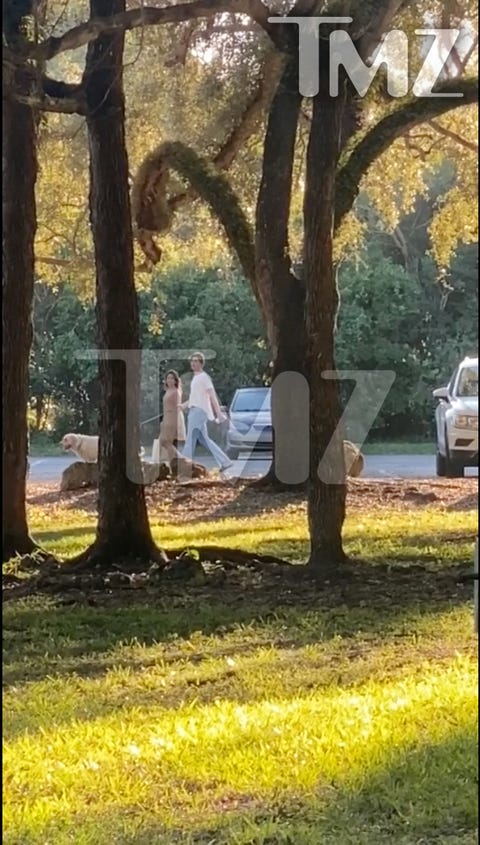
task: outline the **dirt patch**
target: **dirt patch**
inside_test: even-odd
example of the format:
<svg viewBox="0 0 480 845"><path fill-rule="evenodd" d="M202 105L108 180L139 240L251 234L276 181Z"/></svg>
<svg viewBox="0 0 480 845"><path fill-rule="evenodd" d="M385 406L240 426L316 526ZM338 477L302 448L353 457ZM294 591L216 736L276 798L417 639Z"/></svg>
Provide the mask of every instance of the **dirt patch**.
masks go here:
<svg viewBox="0 0 480 845"><path fill-rule="evenodd" d="M245 482L224 482L214 478L184 483L164 482L147 487L146 494L149 514L159 520L181 523L227 518L246 518L250 516L297 507L306 507L305 493L273 492L251 487ZM464 511L475 510L478 506L478 478L420 480L349 480L347 506L349 511L396 510L410 510L416 508L436 508L451 511ZM98 493L93 490L60 493L57 483L28 484L28 504L53 510L73 509L95 514Z"/></svg>

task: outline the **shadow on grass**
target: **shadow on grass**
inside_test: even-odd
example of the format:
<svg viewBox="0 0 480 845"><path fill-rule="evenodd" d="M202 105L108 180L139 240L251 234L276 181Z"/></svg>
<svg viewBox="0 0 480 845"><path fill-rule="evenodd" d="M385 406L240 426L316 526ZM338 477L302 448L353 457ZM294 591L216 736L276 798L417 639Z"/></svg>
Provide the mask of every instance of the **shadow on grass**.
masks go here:
<svg viewBox="0 0 480 845"><path fill-rule="evenodd" d="M76 537L80 537L95 534L96 526L94 523L92 525L88 525L72 527L66 527L55 530L41 531L35 531L35 538L41 545L47 542L54 542L60 540Z"/></svg>
<svg viewBox="0 0 480 845"><path fill-rule="evenodd" d="M442 560L441 545L446 544L472 543L472 550L467 560L465 555L459 555L458 563L471 562L476 532L466 530L460 531L450 528L417 534L401 535L397 530L390 534L386 526L384 533L369 534L365 531L349 531L347 526L345 544L348 553L350 547L360 542L364 548L364 554L369 560L381 562L382 558L401 561L412 560L412 549L416 550L415 563L421 564L432 559ZM260 523L249 533L256 538L254 546L245 550L266 554L271 553L270 546L286 546L289 553L283 556L296 560L306 560L308 553L308 540L283 535L262 541L262 535L270 535L281 529L275 528L268 524L264 526ZM172 539L163 545L169 548L180 549L187 547L200 548L204 545L223 545L223 541L248 531L240 522L227 527L217 526L213 537L208 535L197 543L190 537ZM35 538L41 545L80 537L95 536L95 525L83 525L72 527L62 527L56 530L40 531L35 532ZM369 553L368 546L372 547L373 554ZM188 522L178 527L189 526ZM160 539L157 544L162 545Z"/></svg>
<svg viewBox="0 0 480 845"><path fill-rule="evenodd" d="M82 835L82 841L106 845L194 845L289 845L410 845L427 842L431 845L472 845L477 842L477 754L476 729L473 725L452 731L446 738L435 743L418 743L406 748L390 750L386 743L378 757L378 765L363 776L348 777L348 741L343 751L345 758L345 781L325 784L319 771L317 788L305 794L293 781L288 793L275 797L257 795L254 791L236 793L216 781L212 771L212 789L201 781L189 781L188 791L205 792L201 815L173 828L167 828L154 818L159 799L157 791L152 795L151 808L147 799L141 805L118 805L102 813L84 811L55 819L48 830L35 830L39 838L66 843L74 830ZM5 843L31 842L31 831L26 827L6 833ZM178 818L188 819L178 798Z"/></svg>
<svg viewBox="0 0 480 845"><path fill-rule="evenodd" d="M429 489L425 492L423 488L424 481L416 479L403 479L399 485L398 480L385 478L381 480L359 479L349 482L347 490L347 513L351 515L358 514L366 505L372 507L375 503L382 509L390 509L397 510L400 504L402 509L414 509L420 511L431 508L437 509L441 503L443 484L439 483L440 502L435 492L430 500L431 487L439 481L429 482ZM301 489L277 490L255 486L240 479L232 485L237 495L214 506L209 514L201 517L203 522L244 515L251 515L253 509L266 514L273 513L289 505L307 507L307 492ZM467 494L445 506L448 511L476 511L478 500L477 490L472 490Z"/></svg>
<svg viewBox="0 0 480 845"><path fill-rule="evenodd" d="M423 842L432 845L474 845L477 841L477 744L474 726L470 731L462 731L437 744L426 744L420 748L397 752L360 785L355 784L350 788L328 785L323 794L333 796L303 802L301 796L270 805L266 802L258 812L232 813L231 820L226 813L216 826L187 832L180 829L168 832L156 825L120 840L122 845L146 845L153 842L163 845L208 845L213 841L218 845L229 845L233 840L240 845L356 845L384 845L388 842L404 845ZM322 795L322 783L317 791Z"/></svg>
<svg viewBox="0 0 480 845"><path fill-rule="evenodd" d="M187 583L164 583L143 589L82 593L78 590L53 599L39 598L25 602L9 601L4 608L4 683L10 684L54 674L100 675L119 662L118 647L132 643L148 646L161 642L173 646L199 632L205 637L216 635L221 638L242 626L252 628L254 642L297 646L326 641L336 636L377 635L393 630L413 636L412 626L422 614L442 613L469 602L472 596L471 584L458 584L449 567L433 573L420 565L392 569L365 562L357 562L350 579L320 589L304 576L303 567L292 567L288 578L276 568L264 567L261 576L248 570L233 570L220 585L193 586ZM97 660L102 653L106 659Z"/></svg>
<svg viewBox="0 0 480 845"><path fill-rule="evenodd" d="M35 536L36 540L42 543L59 541L73 537L83 536L95 533L95 525L85 526L81 526L60 528L54 531L39 531L35 532ZM241 524L238 523L228 527L217 526L215 529L215 539L219 539L235 536L247 531ZM263 526L257 523L250 533L256 536L260 536L263 534L272 534L276 530L270 525ZM179 538L164 545L186 546L190 541L186 539ZM179 528L190 527L199 524L199 519L191 523L184 521ZM286 538L286 541L294 540L298 541L298 538ZM278 543L283 541L282 535L278 538ZM197 545L202 546L202 540ZM158 528L161 532L161 524Z"/></svg>

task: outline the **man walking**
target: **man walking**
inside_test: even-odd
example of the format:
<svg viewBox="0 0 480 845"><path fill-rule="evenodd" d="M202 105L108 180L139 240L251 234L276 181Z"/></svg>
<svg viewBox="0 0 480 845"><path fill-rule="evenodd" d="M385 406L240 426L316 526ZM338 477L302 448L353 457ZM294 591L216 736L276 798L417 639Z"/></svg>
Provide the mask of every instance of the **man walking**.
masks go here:
<svg viewBox="0 0 480 845"><path fill-rule="evenodd" d="M205 359L202 353L196 352L190 359L191 368L194 374L191 384L189 400L181 407L188 407L188 416L186 440L183 452L183 457L193 460L196 444L201 443L211 454L222 473L233 465L229 458L215 442L208 436L207 422L216 419L218 423L223 422L226 418L220 408L211 378L204 370Z"/></svg>

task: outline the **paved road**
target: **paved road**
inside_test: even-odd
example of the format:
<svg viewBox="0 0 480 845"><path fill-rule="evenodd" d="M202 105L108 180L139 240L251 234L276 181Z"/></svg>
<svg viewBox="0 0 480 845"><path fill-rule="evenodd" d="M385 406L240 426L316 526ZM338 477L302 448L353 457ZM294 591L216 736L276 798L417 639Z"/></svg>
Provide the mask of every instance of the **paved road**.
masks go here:
<svg viewBox="0 0 480 845"><path fill-rule="evenodd" d="M366 457L366 465L362 478L410 478L425 479L435 477L435 463L433 455L378 455ZM30 481L39 483L54 481L59 481L63 470L76 459L75 457L57 457L31 458ZM261 455L248 459L240 459L235 462L232 475L239 477L249 478L265 474L270 464L270 458L266 455ZM201 457L199 461L210 468L214 467L213 459ZM473 470L467 470L467 474L478 474Z"/></svg>

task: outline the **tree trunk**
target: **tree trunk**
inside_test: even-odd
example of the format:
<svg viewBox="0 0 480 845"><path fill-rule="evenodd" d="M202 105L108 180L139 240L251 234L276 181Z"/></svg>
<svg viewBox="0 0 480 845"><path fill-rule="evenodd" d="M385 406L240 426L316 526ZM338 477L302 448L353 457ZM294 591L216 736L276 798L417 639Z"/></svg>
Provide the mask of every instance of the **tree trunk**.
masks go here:
<svg viewBox="0 0 480 845"><path fill-rule="evenodd" d="M123 34L99 37L88 49L85 77L88 113L87 120L90 156L90 215L95 248L97 341L100 350L139 350L139 319L133 272L133 250L128 182L128 164L125 141L123 79L122 69L124 38ZM136 477L140 477L138 409L139 405L140 361L137 354L137 370L127 386L124 362L101 358L99 364L101 390L99 424L99 485L98 506L99 514L96 538L93 547L84 554L84 559L107 564L120 557L153 559L158 555L150 532L143 486L127 476L127 467L133 468ZM125 0L91 0L91 17L108 16L124 11Z"/></svg>
<svg viewBox="0 0 480 845"><path fill-rule="evenodd" d="M301 99L298 87L298 57L292 57L287 64L270 107L264 147L262 178L256 210L256 273L263 314L273 357L273 385L272 417L273 429L277 428L275 402L275 378L285 372L305 373L305 334L304 311L305 292L303 284L293 273L289 252L288 229L291 199L295 145ZM274 435L272 465L269 473L256 484L285 488L299 485L287 485L278 478L275 469L276 444Z"/></svg>
<svg viewBox="0 0 480 845"><path fill-rule="evenodd" d="M340 149L344 105L342 96L331 98L328 91L328 59L320 59L320 90L313 103L313 114L307 156L306 190L304 207L305 225L305 256L307 363L310 388L310 473L308 513L311 547L309 564L320 578L329 578L336 575L345 557L342 545L342 530L345 514L346 487L342 442L343 438L338 426L341 413L338 386L335 380L322 378L323 371L334 371L334 340L338 298L335 267L333 261L333 240L336 168ZM326 460L319 466L324 454ZM331 443L327 457L325 453Z"/></svg>
<svg viewBox="0 0 480 845"><path fill-rule="evenodd" d="M3 265L2 285L3 303L2 387L3 393L3 457L2 480L3 504L2 531L2 559L7 560L16 554L30 553L36 545L29 535L26 512L26 481L28 450L28 427L27 418L29 357L32 340L32 316L34 273L34 242L36 227L35 186L37 171L36 144L36 120L32 109L15 101L11 93L4 91L3 106ZM15 46L26 11L18 10L14 3L9 3L4 11L4 35L10 46Z"/></svg>

